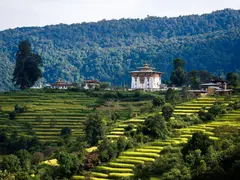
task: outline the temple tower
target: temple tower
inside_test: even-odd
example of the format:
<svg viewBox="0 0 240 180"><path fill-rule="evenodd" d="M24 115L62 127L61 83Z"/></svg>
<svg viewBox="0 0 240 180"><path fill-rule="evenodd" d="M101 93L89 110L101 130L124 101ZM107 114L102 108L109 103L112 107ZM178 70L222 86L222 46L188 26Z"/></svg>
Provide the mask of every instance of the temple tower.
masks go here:
<svg viewBox="0 0 240 180"><path fill-rule="evenodd" d="M140 89L149 90L160 89L161 82L161 78L162 74L163 73L152 70L155 69L148 66L150 65L146 64L145 63L144 67L139 67L139 71L132 71L131 74L131 89Z"/></svg>

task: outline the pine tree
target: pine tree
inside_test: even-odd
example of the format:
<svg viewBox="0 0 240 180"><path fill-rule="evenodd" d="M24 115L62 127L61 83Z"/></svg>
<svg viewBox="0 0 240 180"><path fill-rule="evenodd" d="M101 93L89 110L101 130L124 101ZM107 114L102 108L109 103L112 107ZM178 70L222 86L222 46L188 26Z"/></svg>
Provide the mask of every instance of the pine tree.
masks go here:
<svg viewBox="0 0 240 180"><path fill-rule="evenodd" d="M18 52L17 50L16 59L16 63L13 75L13 80L12 80L15 86L20 88L21 89L29 88L32 87L37 80L42 77L42 72L40 68L42 67L42 58L38 54L34 54L32 51L31 44L29 43L30 42L26 40L21 42L20 41Z"/></svg>

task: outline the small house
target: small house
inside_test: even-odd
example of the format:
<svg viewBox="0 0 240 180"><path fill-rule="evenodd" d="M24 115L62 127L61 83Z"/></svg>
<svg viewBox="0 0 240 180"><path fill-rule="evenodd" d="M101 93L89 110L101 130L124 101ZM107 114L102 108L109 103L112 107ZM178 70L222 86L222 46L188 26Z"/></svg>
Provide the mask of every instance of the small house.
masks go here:
<svg viewBox="0 0 240 180"><path fill-rule="evenodd" d="M86 89L94 89L101 84L100 83L100 82L96 80L85 80L83 83L83 88Z"/></svg>
<svg viewBox="0 0 240 180"><path fill-rule="evenodd" d="M68 89L73 87L74 86L70 83L65 83L60 80L58 80L58 81L52 84L50 84L52 89Z"/></svg>

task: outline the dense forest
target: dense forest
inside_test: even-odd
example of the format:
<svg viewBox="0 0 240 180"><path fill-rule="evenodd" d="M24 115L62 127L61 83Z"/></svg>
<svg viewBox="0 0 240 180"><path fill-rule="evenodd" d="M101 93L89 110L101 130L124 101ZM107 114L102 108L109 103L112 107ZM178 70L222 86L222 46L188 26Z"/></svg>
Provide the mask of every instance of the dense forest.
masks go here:
<svg viewBox="0 0 240 180"><path fill-rule="evenodd" d="M203 70L207 70L214 74L219 76L226 72L233 71L239 72L240 68L240 10L224 9L226 10L217 11L210 14L198 15L182 16L174 18L162 17L163 18L149 16L144 19L128 19L112 20L108 21L104 20L97 22L67 25L63 24L41 27L29 27L6 30L0 32L0 90L13 89L12 75L16 58L15 57L19 42L28 38L33 47L33 51L42 56L44 65L43 70L43 75L47 82L53 82L60 78L70 82L77 82L81 79L98 79L102 81L109 81L115 85L130 84L130 80L129 71L134 70L138 67L147 62L153 66L158 70L164 72L164 79L168 80L173 67L172 65L174 58L180 58L187 61L186 70L189 71L194 69Z"/></svg>

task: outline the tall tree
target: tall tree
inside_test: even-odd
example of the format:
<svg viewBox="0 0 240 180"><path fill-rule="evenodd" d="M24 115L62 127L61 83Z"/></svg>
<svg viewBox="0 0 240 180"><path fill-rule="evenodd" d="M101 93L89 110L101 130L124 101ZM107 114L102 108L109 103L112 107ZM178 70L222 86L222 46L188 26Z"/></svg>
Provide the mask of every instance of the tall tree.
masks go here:
<svg viewBox="0 0 240 180"><path fill-rule="evenodd" d="M189 72L188 71L187 78L187 82L191 87L192 88L199 88L200 84L202 83L206 83L210 81L210 80L216 78L214 77L210 74L210 72L202 70L193 70Z"/></svg>
<svg viewBox="0 0 240 180"><path fill-rule="evenodd" d="M26 40L21 42L20 41L18 52L17 50L16 59L16 63L13 75L13 81L15 86L19 87L21 89L29 88L32 87L37 80L42 77L42 72L40 68L42 67L42 58L38 54L34 54L32 51L31 44L30 45L29 41Z"/></svg>
<svg viewBox="0 0 240 180"><path fill-rule="evenodd" d="M94 113L89 115L87 121L86 120L85 125L86 139L89 144L92 145L92 146L97 144L99 140L102 140L106 133L106 124L103 120L98 113Z"/></svg>
<svg viewBox="0 0 240 180"><path fill-rule="evenodd" d="M227 75L226 79L230 84L232 86L235 88L238 84L238 81L239 77L237 73L229 72L231 73L227 73Z"/></svg>
<svg viewBox="0 0 240 180"><path fill-rule="evenodd" d="M182 86L186 81L186 71L182 68L184 68L185 62L180 59L175 59L174 62L174 70L171 75L170 79L173 85L174 83L177 86Z"/></svg>

